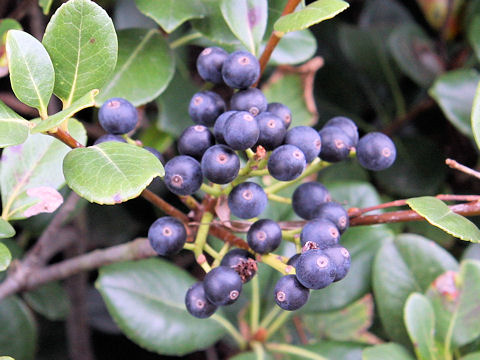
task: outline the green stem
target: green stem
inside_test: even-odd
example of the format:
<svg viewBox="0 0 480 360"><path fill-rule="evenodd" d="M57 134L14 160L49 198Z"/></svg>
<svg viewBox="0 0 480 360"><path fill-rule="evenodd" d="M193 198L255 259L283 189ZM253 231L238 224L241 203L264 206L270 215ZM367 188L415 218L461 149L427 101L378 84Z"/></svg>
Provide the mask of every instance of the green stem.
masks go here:
<svg viewBox="0 0 480 360"><path fill-rule="evenodd" d="M225 318L217 314L213 314L210 318L216 321L228 332L237 343L240 349L242 350L246 348L247 344L246 340L245 340L235 327Z"/></svg>
<svg viewBox="0 0 480 360"><path fill-rule="evenodd" d="M198 32L194 32L189 34L188 34L181 37L170 43L170 47L171 49L175 49L188 43L191 41L196 39L202 37L202 34Z"/></svg>
<svg viewBox="0 0 480 360"><path fill-rule="evenodd" d="M249 160L254 161L254 158L255 154L252 149L248 148L250 149L246 149L245 152Z"/></svg>
<svg viewBox="0 0 480 360"><path fill-rule="evenodd" d="M280 329L288 319L292 313L291 311L286 311L284 310L267 328L267 339L271 337L274 333Z"/></svg>
<svg viewBox="0 0 480 360"><path fill-rule="evenodd" d="M288 274L293 274L295 273L294 269L281 260L283 257L278 258L280 256L271 253L267 254L261 255L260 261L266 264L280 272L285 275ZM286 271L288 266L288 268L291 272Z"/></svg>
<svg viewBox="0 0 480 360"><path fill-rule="evenodd" d="M271 193L267 193L267 195L268 199L277 202L291 205L292 203L292 202L291 198L289 198L281 196Z"/></svg>
<svg viewBox="0 0 480 360"><path fill-rule="evenodd" d="M264 349L261 343L254 341L255 342L251 342L251 346L253 349L255 353L256 357L257 360L264 360L265 358L265 354Z"/></svg>
<svg viewBox="0 0 480 360"><path fill-rule="evenodd" d="M230 248L230 244L227 242L225 242L223 246L219 252L218 253L218 258L216 258L212 264L212 267L216 267L221 264L220 263L223 258Z"/></svg>
<svg viewBox="0 0 480 360"><path fill-rule="evenodd" d="M184 249L193 251L195 249L196 245L193 243L185 243L183 247Z"/></svg>
<svg viewBox="0 0 480 360"><path fill-rule="evenodd" d="M259 327L261 328L265 328L270 325L274 318L276 318L278 315L282 310L281 308L275 305L274 305L272 309L269 312L262 320L260 323Z"/></svg>
<svg viewBox="0 0 480 360"><path fill-rule="evenodd" d="M216 260L216 259L220 259L220 256L218 252L214 249L207 243L205 243L203 248L207 254L208 253L211 256Z"/></svg>
<svg viewBox="0 0 480 360"><path fill-rule="evenodd" d="M258 169L256 170L252 170L249 175L253 177L256 176L264 176L269 174L269 173L268 169Z"/></svg>
<svg viewBox="0 0 480 360"><path fill-rule="evenodd" d="M311 351L293 345L285 344L272 343L268 343L264 345L269 351L286 354L296 355L301 358L307 359L318 360L328 360L328 359Z"/></svg>
<svg viewBox="0 0 480 360"><path fill-rule="evenodd" d="M215 197L219 197L222 193L221 189L215 188L204 183L201 184L200 190L204 191L206 193L211 195Z"/></svg>
<svg viewBox="0 0 480 360"><path fill-rule="evenodd" d="M250 312L250 323L251 331L254 335L257 332L259 325L260 301L259 286L258 276L254 276L252 280L251 279L252 288Z"/></svg>
<svg viewBox="0 0 480 360"><path fill-rule="evenodd" d="M198 228L195 240L195 244L194 253L197 261L202 254L203 256L203 251L206 243L209 231L211 221L213 220L214 216L211 212L207 211L203 214L201 219L200 224ZM207 272L211 269L207 262L204 262L199 265Z"/></svg>
<svg viewBox="0 0 480 360"><path fill-rule="evenodd" d="M452 360L452 355L450 347L451 347L451 339L452 341L454 327L456 323L456 319L458 315L458 310L454 312L451 320L445 337L444 346L445 360Z"/></svg>

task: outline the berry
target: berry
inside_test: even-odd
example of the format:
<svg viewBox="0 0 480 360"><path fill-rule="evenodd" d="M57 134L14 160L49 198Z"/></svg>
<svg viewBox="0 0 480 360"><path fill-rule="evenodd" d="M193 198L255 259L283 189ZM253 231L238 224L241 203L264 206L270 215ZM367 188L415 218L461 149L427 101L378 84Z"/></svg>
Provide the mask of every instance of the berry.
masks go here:
<svg viewBox="0 0 480 360"><path fill-rule="evenodd" d="M208 129L208 128L202 125L193 125L185 129L179 137L177 147L180 154L190 156L200 161L204 153L208 148L215 144L215 140L212 134Z"/></svg>
<svg viewBox="0 0 480 360"><path fill-rule="evenodd" d="M217 306L210 302L206 297L204 289L202 282L197 282L188 289L185 298L185 305L188 312L192 315L198 318L208 318L217 310Z"/></svg>
<svg viewBox="0 0 480 360"><path fill-rule="evenodd" d="M334 282L336 282L344 278L347 274L350 268L351 261L350 254L347 249L341 246L333 246L335 247L328 248L324 250L324 253L329 256L329 257L336 266L336 276Z"/></svg>
<svg viewBox="0 0 480 360"><path fill-rule="evenodd" d="M120 136L115 135L111 134L107 134L103 135L96 140L93 145L97 145L104 142L111 142L109 141L121 142L126 143L126 140Z"/></svg>
<svg viewBox="0 0 480 360"><path fill-rule="evenodd" d="M245 111L250 112L253 116L257 116L260 113L266 111L267 107L267 101L262 91L256 88L251 88L239 91L232 96L230 103L230 107L232 110Z"/></svg>
<svg viewBox="0 0 480 360"><path fill-rule="evenodd" d="M214 145L207 150L203 156L201 163L201 165L203 176L214 183L219 184L226 184L232 181L237 177L240 167L240 161L236 153L232 149L225 145Z"/></svg>
<svg viewBox="0 0 480 360"><path fill-rule="evenodd" d="M339 231L332 221L320 218L319 218L308 221L303 228L300 235L301 245L303 246L309 241L314 243L322 250L328 247L337 245L340 237Z"/></svg>
<svg viewBox="0 0 480 360"><path fill-rule="evenodd" d="M250 248L256 252L261 254L265 254L273 251L278 248L281 242L282 238L282 234L280 226L274 221L269 219L261 219L252 224L247 234L247 240Z"/></svg>
<svg viewBox="0 0 480 360"><path fill-rule="evenodd" d="M202 183L203 178L200 165L197 160L189 156L181 155L173 158L166 163L164 181L168 189L172 192L178 195L191 195L199 189Z"/></svg>
<svg viewBox="0 0 480 360"><path fill-rule="evenodd" d="M222 69L222 76L225 83L231 88L244 89L249 87L255 83L259 77L260 73L260 65L255 56L248 52L242 51L236 51L231 53L224 62Z"/></svg>
<svg viewBox="0 0 480 360"><path fill-rule="evenodd" d="M357 145L359 138L358 129L355 123L350 119L346 117L340 116L332 118L324 125L324 128L332 126L337 127L344 131L348 135L351 140L351 144L355 147Z"/></svg>
<svg viewBox="0 0 480 360"><path fill-rule="evenodd" d="M235 270L240 276L243 283L247 282L256 274L257 270L257 265L255 260L252 254L245 250L236 248L226 253L221 262L220 265L229 267Z"/></svg>
<svg viewBox="0 0 480 360"><path fill-rule="evenodd" d="M179 252L185 244L187 235L185 227L182 222L175 218L167 216L168 217L162 217L156 220L150 227L148 231L148 238L151 246L156 252L158 254L163 256L168 255L173 255Z"/></svg>
<svg viewBox="0 0 480 360"><path fill-rule="evenodd" d="M121 98L111 98L105 102L100 108L98 115L100 125L108 132L112 134L124 134L133 130L137 124L138 120L138 116L136 108L128 100Z"/></svg>
<svg viewBox="0 0 480 360"><path fill-rule="evenodd" d="M331 201L331 197L328 191L325 186L320 183L316 182L308 182L300 185L296 188L293 194L292 199L292 206L295 213L301 218L309 220L314 218L314 213L318 206L326 202Z"/></svg>
<svg viewBox="0 0 480 360"><path fill-rule="evenodd" d="M280 278L277 282L274 291L275 300L278 306L285 310L292 311L299 309L307 303L309 296L309 289L303 286L297 279L295 275L287 275Z"/></svg>
<svg viewBox="0 0 480 360"><path fill-rule="evenodd" d="M276 115L281 118L284 123L286 130L291 125L292 117L290 109L285 105L280 103L275 102L273 103L269 103L267 107L267 111L272 113Z"/></svg>
<svg viewBox="0 0 480 360"><path fill-rule="evenodd" d="M353 145L351 138L339 127L329 126L330 127L325 127L320 130L319 134L321 138L322 145L321 150L319 155L321 159L330 162L338 162L343 160L347 158Z"/></svg>
<svg viewBox="0 0 480 360"><path fill-rule="evenodd" d="M277 116L269 112L264 112L256 116L257 123L260 131L258 140L256 145L261 145L267 150L272 150L281 145L285 137L286 129L284 125L282 120Z"/></svg>
<svg viewBox="0 0 480 360"><path fill-rule="evenodd" d="M217 94L213 92L209 91L202 91L195 94L194 95L191 100L188 108L189 114L192 119L196 124L203 125L209 127L213 126L215 121L219 115L225 111L225 103L223 99Z"/></svg>
<svg viewBox="0 0 480 360"><path fill-rule="evenodd" d="M224 50L218 47L210 47L204 49L200 54L197 59L196 64L197 70L200 76L203 80L211 82L217 84L223 83L222 73L221 72L224 61L228 57L228 53Z"/></svg>
<svg viewBox="0 0 480 360"><path fill-rule="evenodd" d="M265 208L268 201L267 196L262 187L255 183L251 182L244 182L234 187L228 196L228 203L231 213L236 216L243 219L248 219L259 216Z"/></svg>
<svg viewBox="0 0 480 360"><path fill-rule="evenodd" d="M388 136L378 132L371 132L362 137L358 143L357 150L357 158L361 166L370 170L377 171L383 170L391 166L395 160L396 156L396 149L394 144Z"/></svg>
<svg viewBox="0 0 480 360"><path fill-rule="evenodd" d="M250 113L243 111L238 111L227 119L224 129L224 133L223 133L225 142L234 150L245 150L254 146L258 140L260 131L257 122Z"/></svg>
<svg viewBox="0 0 480 360"><path fill-rule="evenodd" d="M165 164L165 160L162 154L156 149L152 147L146 146L143 148L148 151L157 157L158 160L163 164Z"/></svg>
<svg viewBox="0 0 480 360"><path fill-rule="evenodd" d="M226 144L224 137L224 132L225 124L229 117L235 113L237 112L235 111L228 111L223 113L216 119L213 130L214 132L214 136L218 144Z"/></svg>
<svg viewBox="0 0 480 360"><path fill-rule="evenodd" d="M296 254L289 258L288 262L287 260L287 265L289 265L295 268L297 263L298 263L298 260L301 254L299 253Z"/></svg>
<svg viewBox="0 0 480 360"><path fill-rule="evenodd" d="M206 296L209 301L218 306L231 304L237 300L242 290L242 282L240 277L235 270L225 266L218 266L206 274L203 284Z"/></svg>
<svg viewBox="0 0 480 360"><path fill-rule="evenodd" d="M289 130L286 134L284 142L285 144L289 144L297 146L304 154L307 163L311 162L319 155L321 148L321 141L320 136L316 130L310 127L306 126L298 126Z"/></svg>
<svg viewBox="0 0 480 360"><path fill-rule="evenodd" d="M272 153L267 164L268 170L271 176L278 180L285 181L289 181L294 179L301 175L306 166L305 156L299 148L293 145L286 144L275 149Z"/></svg>
<svg viewBox="0 0 480 360"><path fill-rule="evenodd" d="M336 202L327 202L318 206L313 213L313 218L321 218L329 220L334 223L340 232L341 234L348 228L349 224L349 217L347 212L342 205Z"/></svg>
<svg viewBox="0 0 480 360"><path fill-rule="evenodd" d="M308 250L299 257L296 268L296 277L301 284L307 288L312 289L320 289L324 288L332 283L336 276L336 270L333 261L321 250Z"/></svg>

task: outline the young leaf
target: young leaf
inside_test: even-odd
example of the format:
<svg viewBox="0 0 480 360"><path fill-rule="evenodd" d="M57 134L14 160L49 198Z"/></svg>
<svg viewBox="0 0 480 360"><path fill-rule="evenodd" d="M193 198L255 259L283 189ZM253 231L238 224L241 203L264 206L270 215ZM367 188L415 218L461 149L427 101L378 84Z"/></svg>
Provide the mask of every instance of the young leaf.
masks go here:
<svg viewBox="0 0 480 360"><path fill-rule="evenodd" d="M387 343L385 344L377 345L373 347L366 348L363 352L362 356L362 360L414 360L414 359L407 349L400 345L395 343Z"/></svg>
<svg viewBox="0 0 480 360"><path fill-rule="evenodd" d="M174 59L167 43L158 30L138 29L127 29L119 32L119 47L118 62L114 72L109 80L100 91L97 101L100 104L112 97L122 97L127 99L136 106L144 104L154 99L164 91L172 79L174 72Z"/></svg>
<svg viewBox="0 0 480 360"><path fill-rule="evenodd" d="M475 95L472 108L471 117L471 124L473 136L476 143L478 149L480 149L480 83L479 81Z"/></svg>
<svg viewBox="0 0 480 360"><path fill-rule="evenodd" d="M164 175L164 170L162 164L152 153L138 146L117 142L106 142L91 147L74 149L68 153L63 162L63 170L67 184L81 196L90 201L101 204L114 204L123 202L136 197L150 184L154 177Z"/></svg>
<svg viewBox="0 0 480 360"><path fill-rule="evenodd" d="M28 33L18 30L10 30L7 34L6 48L10 74L10 79L14 93L20 101L32 107L37 108L42 116L46 116L47 112L47 107L51 97L55 80L55 75L53 66L49 55L41 43Z"/></svg>
<svg viewBox="0 0 480 360"><path fill-rule="evenodd" d="M106 12L100 6L89 0L69 0L60 7L51 18L43 38L43 43L52 59L55 70L55 82L54 93L64 101L64 107L68 107L75 101L93 89L101 88L110 76L115 66L117 59L117 38L112 21Z"/></svg>
<svg viewBox="0 0 480 360"><path fill-rule="evenodd" d="M407 204L416 212L427 220L431 224L440 228L451 235L467 241L476 242L480 242L480 231L477 226L465 217L451 211L445 203L435 197L423 196L425 197L411 198L406 200Z"/></svg>
<svg viewBox="0 0 480 360"><path fill-rule="evenodd" d="M184 301L186 291L195 281L187 272L165 260L156 258L146 260L118 263L102 267L95 286L101 293L110 313L123 332L135 342L146 349L167 355L175 355L180 356L198 350L207 348L218 340L224 333L223 328L218 325L214 319L197 319L190 315L185 308Z"/></svg>
<svg viewBox="0 0 480 360"><path fill-rule="evenodd" d="M62 320L65 319L69 311L69 300L66 292L59 282L50 282L30 291L24 293L24 298L28 305L36 311L52 321Z"/></svg>
<svg viewBox="0 0 480 360"><path fill-rule="evenodd" d="M5 238L10 238L14 236L15 234L15 230L7 221L2 218L0 218L0 239Z"/></svg>
<svg viewBox="0 0 480 360"><path fill-rule="evenodd" d="M0 148L13 145L17 145L25 142L28 137L30 131L29 122L17 114L7 106L0 100Z"/></svg>
<svg viewBox="0 0 480 360"><path fill-rule="evenodd" d="M305 29L320 22L331 18L348 8L350 6L347 2L340 0L317 0L307 6L303 9L288 15L283 16L274 23L274 30L282 33L286 33Z"/></svg>
<svg viewBox="0 0 480 360"><path fill-rule="evenodd" d="M12 257L12 256L8 248L2 243L0 243L0 272L6 270L10 264ZM0 225L1 227L1 222L4 220L0 220Z"/></svg>

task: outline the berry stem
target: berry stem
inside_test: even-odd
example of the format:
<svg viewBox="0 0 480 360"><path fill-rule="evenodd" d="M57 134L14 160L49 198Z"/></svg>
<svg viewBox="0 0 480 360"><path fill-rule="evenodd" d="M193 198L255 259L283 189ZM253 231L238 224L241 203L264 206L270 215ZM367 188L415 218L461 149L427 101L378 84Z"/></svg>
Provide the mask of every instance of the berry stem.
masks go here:
<svg viewBox="0 0 480 360"><path fill-rule="evenodd" d="M254 276L251 281L252 287L251 299L250 312L250 327L253 334L257 332L259 325L260 302L259 283L258 276Z"/></svg>
<svg viewBox="0 0 480 360"><path fill-rule="evenodd" d="M265 346L267 350L274 352L286 354L295 355L300 358L316 360L328 360L328 359L311 351L292 345L288 344L270 343L266 343Z"/></svg>
<svg viewBox="0 0 480 360"><path fill-rule="evenodd" d="M212 264L212 267L216 267L219 266L221 261L230 248L230 244L227 242L225 242L223 246L218 253L218 258L216 258Z"/></svg>
<svg viewBox="0 0 480 360"><path fill-rule="evenodd" d="M291 311L287 311L283 310L277 318L266 328L267 332L266 339L270 338L274 333L280 329L289 318L292 313Z"/></svg>
<svg viewBox="0 0 480 360"><path fill-rule="evenodd" d="M222 193L221 189L218 189L208 185L204 183L201 184L200 190L204 191L206 193L215 197L219 197Z"/></svg>
<svg viewBox="0 0 480 360"><path fill-rule="evenodd" d="M245 349L247 345L246 341L233 325L232 323L225 318L217 314L213 314L210 319L212 319L220 324L232 337L236 342L241 350Z"/></svg>
<svg viewBox="0 0 480 360"><path fill-rule="evenodd" d="M267 195L268 199L277 202L291 205L292 203L292 202L291 198L289 198L278 195L271 193L267 193Z"/></svg>
<svg viewBox="0 0 480 360"><path fill-rule="evenodd" d="M265 176L269 174L268 169L260 169L256 170L251 170L249 175L253 177L256 176Z"/></svg>
<svg viewBox="0 0 480 360"><path fill-rule="evenodd" d="M252 149L248 148L250 149L246 149L245 152L249 160L254 161L255 155L255 154Z"/></svg>
<svg viewBox="0 0 480 360"><path fill-rule="evenodd" d="M195 249L195 244L193 243L185 243L183 247L184 249L192 251Z"/></svg>
<svg viewBox="0 0 480 360"><path fill-rule="evenodd" d="M255 353L256 357L257 360L265 360L265 351L261 343L257 341L252 341L250 344L253 349Z"/></svg>
<svg viewBox="0 0 480 360"><path fill-rule="evenodd" d="M211 256L216 260L219 259L221 260L219 253L214 249L207 243L205 243L204 246L203 250Z"/></svg>
<svg viewBox="0 0 480 360"><path fill-rule="evenodd" d="M259 328L267 328L273 320L274 319L275 319L282 310L281 308L275 305L274 305L267 315L264 317L260 323Z"/></svg>
<svg viewBox="0 0 480 360"><path fill-rule="evenodd" d="M179 47L187 44L191 41L199 38L202 37L202 34L198 32L192 32L194 33L187 34L175 40L170 43L170 47L171 49L175 49Z"/></svg>
<svg viewBox="0 0 480 360"><path fill-rule="evenodd" d="M258 255L258 260L266 264L280 272L284 275L290 274L294 274L295 273L294 268L286 264L287 259L282 256L273 254L274 253L269 253L262 255Z"/></svg>
<svg viewBox="0 0 480 360"><path fill-rule="evenodd" d="M203 256L203 251L205 247L210 226L210 224L214 217L213 213L209 211L205 211L201 219L200 224L198 228L195 240L195 246L194 253L197 260ZM206 272L210 271L210 267L206 261L199 263Z"/></svg>

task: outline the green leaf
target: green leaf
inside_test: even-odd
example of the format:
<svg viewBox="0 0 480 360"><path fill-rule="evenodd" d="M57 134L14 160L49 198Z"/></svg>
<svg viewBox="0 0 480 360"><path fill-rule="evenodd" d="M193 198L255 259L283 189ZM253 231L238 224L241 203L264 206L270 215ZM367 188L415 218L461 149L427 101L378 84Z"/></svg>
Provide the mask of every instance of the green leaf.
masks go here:
<svg viewBox="0 0 480 360"><path fill-rule="evenodd" d="M121 97L125 98L137 106L144 104L154 99L164 91L172 79L174 72L174 59L167 43L158 30L138 29L128 29L119 31L119 52L117 65L113 74L110 79L101 90L100 94L97 98L97 102L100 104L112 97Z"/></svg>
<svg viewBox="0 0 480 360"><path fill-rule="evenodd" d="M468 28L467 34L469 43L472 47L477 58L477 60L480 60L480 15L476 14L473 18Z"/></svg>
<svg viewBox="0 0 480 360"><path fill-rule="evenodd" d="M89 201L101 204L114 204L123 202L136 197L150 184L154 177L164 175L164 170L162 164L152 153L138 146L119 142L106 142L95 146L74 149L67 154L63 163L63 170L67 184L77 193Z"/></svg>
<svg viewBox="0 0 480 360"><path fill-rule="evenodd" d="M151 18L162 27L162 29L168 33L172 32L187 20L197 18L203 18L205 13L204 7L201 1L179 0L135 0L136 5L142 13Z"/></svg>
<svg viewBox="0 0 480 360"><path fill-rule="evenodd" d="M238 0L234 1L228 0L222 0L220 3L220 9L225 20L232 32L252 54L256 54L256 50L263 37L266 27L268 10L266 0Z"/></svg>
<svg viewBox="0 0 480 360"><path fill-rule="evenodd" d="M459 359L462 360L480 360L480 352L474 352L476 353L471 353Z"/></svg>
<svg viewBox="0 0 480 360"><path fill-rule="evenodd" d="M360 208L374 206L380 204L382 201L376 189L369 182L357 181L336 181L324 183L331 195L333 200L345 204L346 208L355 207Z"/></svg>
<svg viewBox="0 0 480 360"><path fill-rule="evenodd" d="M429 93L436 101L449 121L463 134L472 137L472 130L470 118L471 117L472 107L477 87L480 80L480 75L475 69L458 69L446 73L437 78L433 86L429 89Z"/></svg>
<svg viewBox="0 0 480 360"><path fill-rule="evenodd" d="M39 188L59 189L66 182L62 172L62 162L65 155L70 151L69 147L51 136L40 134L34 134L29 137L26 142L20 145L12 146L4 149L2 155L2 165L0 169L0 183L3 211L9 219L22 219L29 216L27 210L39 203L39 198L27 194ZM86 134L84 126L72 118L69 122L69 132L80 143L86 143Z"/></svg>
<svg viewBox="0 0 480 360"><path fill-rule="evenodd" d="M19 100L28 105L38 109L41 115L47 114L47 107L51 97L55 80L55 75L53 66L49 55L41 43L28 33L18 30L10 30L7 34L6 48L10 74L10 79L13 91Z"/></svg>
<svg viewBox="0 0 480 360"><path fill-rule="evenodd" d="M414 360L410 353L402 346L398 344L394 343L387 343L364 349L362 356L362 360Z"/></svg>
<svg viewBox="0 0 480 360"><path fill-rule="evenodd" d="M377 307L383 327L391 340L408 345L410 342L403 321L403 311L405 302L410 294L414 292L424 292L436 277L448 270L457 270L458 265L455 259L445 250L435 243L417 235L404 234L396 237L394 241L385 242L375 258L373 265L373 288Z"/></svg>
<svg viewBox="0 0 480 360"><path fill-rule="evenodd" d="M274 28L277 32L286 33L305 29L313 25L333 17L350 6L347 2L340 0L317 0L307 6L303 9L288 15L282 17L274 23Z"/></svg>
<svg viewBox="0 0 480 360"><path fill-rule="evenodd" d="M477 87L472 107L471 118L471 126L474 139L476 143L478 149L480 149L480 82Z"/></svg>
<svg viewBox="0 0 480 360"><path fill-rule="evenodd" d="M12 256L8 248L2 243L0 243L0 272L6 270L10 264L12 257ZM0 224L1 224L3 220L0 220Z"/></svg>
<svg viewBox="0 0 480 360"><path fill-rule="evenodd" d="M363 346L357 343L348 342L326 341L323 340L313 344L298 346L300 345L295 346L310 351L332 360L353 360L360 359L361 357ZM288 360L305 360L305 356L299 356L289 355L285 357Z"/></svg>
<svg viewBox="0 0 480 360"><path fill-rule="evenodd" d="M8 30L22 30L22 28L21 24L17 21L13 19L9 18L5 18L0 20L0 46L3 46L5 43Z"/></svg>
<svg viewBox="0 0 480 360"><path fill-rule="evenodd" d="M317 43L315 38L309 29L303 30L289 33L282 37L276 48L275 48L269 61L269 65L288 64L295 64L302 63L310 59L315 54L317 47Z"/></svg>
<svg viewBox="0 0 480 360"><path fill-rule="evenodd" d="M435 315L430 301L423 295L419 293L413 293L408 298L405 305L404 314L405 323L407 331L414 346L415 351L419 360L437 360L437 351L434 338L435 330Z"/></svg>
<svg viewBox="0 0 480 360"><path fill-rule="evenodd" d="M0 353L10 355L17 360L33 360L36 345L37 335L36 325L33 317L30 311L20 299L15 296L11 296L0 301L0 324L8 324L8 326L3 326L0 332Z"/></svg>
<svg viewBox="0 0 480 360"><path fill-rule="evenodd" d="M102 267L96 285L102 295L110 313L122 331L132 340L141 346L149 350L168 355L183 355L198 350L207 348L218 340L224 334L224 330L212 319L196 319L189 314L184 305L184 299L186 291L195 281L187 272L165 260L156 258L133 262L124 262Z"/></svg>
<svg viewBox="0 0 480 360"><path fill-rule="evenodd" d="M60 6L52 17L46 29L43 40L44 45L51 57L55 71L55 82L54 93L64 101L64 107L68 107L75 101L93 89L100 89L110 77L117 60L117 38L112 21L106 12L100 6L89 0L71 0Z"/></svg>
<svg viewBox="0 0 480 360"><path fill-rule="evenodd" d="M39 6L43 9L43 13L44 15L48 15L50 11L51 6L53 2L53 0L39 0Z"/></svg>
<svg viewBox="0 0 480 360"><path fill-rule="evenodd" d="M95 105L95 97L99 92L96 88L83 96L71 104L71 106L40 122L32 129L31 133L38 133L47 131L52 129L58 126L68 119L81 110Z"/></svg>
<svg viewBox="0 0 480 360"><path fill-rule="evenodd" d="M65 319L69 311L69 300L66 292L59 282L50 282L35 289L28 292L24 293L24 298L28 305L43 316L52 321L61 320Z"/></svg>
<svg viewBox="0 0 480 360"><path fill-rule="evenodd" d="M14 360L12 357L6 356L0 356L0 360Z"/></svg>
<svg viewBox="0 0 480 360"><path fill-rule="evenodd" d="M28 137L30 131L29 122L17 114L7 106L0 100L0 148L13 145L17 145L25 142Z"/></svg>
<svg viewBox="0 0 480 360"><path fill-rule="evenodd" d="M15 230L7 221L2 218L0 218L0 239L3 238L9 238L14 236L15 234Z"/></svg>
<svg viewBox="0 0 480 360"><path fill-rule="evenodd" d="M480 292L480 262L472 260L462 261L459 273L451 271L445 273L441 275L435 280L427 291L426 296L430 299L435 313L436 321L436 333L439 338L443 340L445 344L448 342L453 346L450 349L465 345L477 338L480 334L480 311L478 305L478 295Z"/></svg>
<svg viewBox="0 0 480 360"><path fill-rule="evenodd" d="M431 224L440 228L451 235L467 241L476 242L480 242L480 231L476 225L465 217L455 213L442 201L434 197L424 196L425 197L411 198L406 200L407 204L416 212L427 220Z"/></svg>
<svg viewBox="0 0 480 360"><path fill-rule="evenodd" d="M243 352L235 356L229 358L229 360L259 360L259 358L255 352L250 351L248 352ZM264 355L262 360L274 360L275 358L271 355L268 353L264 351L263 355Z"/></svg>

